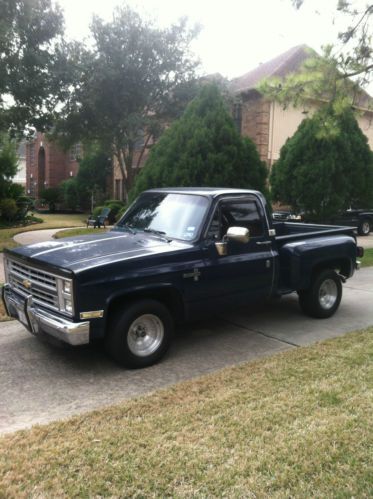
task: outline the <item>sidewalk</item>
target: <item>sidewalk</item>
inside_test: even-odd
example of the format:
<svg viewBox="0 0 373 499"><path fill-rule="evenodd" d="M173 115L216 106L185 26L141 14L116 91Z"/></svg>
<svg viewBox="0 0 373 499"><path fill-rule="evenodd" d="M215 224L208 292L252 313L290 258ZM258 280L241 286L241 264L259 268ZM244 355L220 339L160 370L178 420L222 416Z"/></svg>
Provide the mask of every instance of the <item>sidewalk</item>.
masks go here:
<svg viewBox="0 0 373 499"><path fill-rule="evenodd" d="M28 245L36 243L44 242L52 240L54 235L58 232L75 228L81 228L79 227L69 227L67 228L43 229L39 230L23 232L15 235L13 239L16 242L21 245Z"/></svg>

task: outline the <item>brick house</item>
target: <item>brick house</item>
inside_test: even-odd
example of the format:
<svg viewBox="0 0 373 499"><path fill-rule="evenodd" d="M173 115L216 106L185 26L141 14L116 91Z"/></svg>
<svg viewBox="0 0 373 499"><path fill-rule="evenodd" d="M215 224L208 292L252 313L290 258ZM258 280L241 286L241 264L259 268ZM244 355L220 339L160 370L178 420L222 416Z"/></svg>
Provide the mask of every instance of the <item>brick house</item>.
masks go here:
<svg viewBox="0 0 373 499"><path fill-rule="evenodd" d="M280 149L287 139L293 135L301 122L308 114L312 114L319 106L318 102L310 102L306 109L296 108L290 106L285 109L279 104L265 99L256 88L261 81L272 76L283 77L298 70L310 53L310 49L305 45L301 45L292 48L280 55L230 82L230 89L237 97L237 102L233 110L233 117L241 134L250 137L257 146L261 159L265 161L270 168L279 157ZM28 143L26 149L26 191L30 196L39 197L41 190L45 187L56 187L63 181L76 175L79 167L77 159L81 154L81 148L79 144L75 145L68 153L64 152L55 144L48 142L43 134L38 133L33 141ZM364 92L358 108L360 113L357 119L363 133L367 136L370 147L373 151L373 99ZM123 199L123 179L118 163L114 157L113 166L113 172L108 181L108 185L112 198ZM150 140L140 158L140 152L144 143L139 141L134 160L134 168L141 168L146 160L153 142ZM211 75L211 80L221 79L221 75Z"/></svg>
<svg viewBox="0 0 373 499"><path fill-rule="evenodd" d="M239 77L232 80L230 86L232 91L239 97L239 101L234 110L234 117L241 134L249 137L255 142L262 160L266 162L270 169L279 156L280 150L286 140L294 134L301 122L308 114L312 114L320 105L317 101L309 103L305 109L295 108L291 106L284 109L282 105L265 99L256 88L263 79L271 77L283 77L300 69L303 62L309 57L310 50L305 44L295 47ZM357 107L360 112L357 120L363 132L367 137L369 145L373 150L373 99L364 92Z"/></svg>
<svg viewBox="0 0 373 499"><path fill-rule="evenodd" d="M79 166L78 159L82 153L80 144L76 144L67 152L62 151L56 144L48 141L43 133L37 133L35 139L27 143L26 148L26 193L32 197L38 198L43 188L57 187L60 183L69 178L76 176Z"/></svg>

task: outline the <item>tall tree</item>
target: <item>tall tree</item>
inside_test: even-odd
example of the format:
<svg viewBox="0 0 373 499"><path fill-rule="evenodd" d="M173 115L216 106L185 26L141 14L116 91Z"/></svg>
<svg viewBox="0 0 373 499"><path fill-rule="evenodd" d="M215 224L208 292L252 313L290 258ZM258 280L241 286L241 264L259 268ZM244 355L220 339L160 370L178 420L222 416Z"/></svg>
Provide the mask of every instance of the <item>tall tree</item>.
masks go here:
<svg viewBox="0 0 373 499"><path fill-rule="evenodd" d="M296 132L285 144L281 150L279 159L273 167L271 177L272 195L274 200L291 205L296 211L303 210L314 219L319 221L328 220L341 210L353 206L371 206L373 202L373 154L370 150L367 139L360 129L358 124L351 110L346 110L341 113L336 113L333 107L329 106L320 110L311 117L304 120Z"/></svg>
<svg viewBox="0 0 373 499"><path fill-rule="evenodd" d="M63 17L60 9L49 0L0 0L0 129L9 130L13 133L23 133L26 127L34 127L41 130L49 123L50 113L56 106L58 101L63 98L62 92L66 85L67 67L62 38L63 30Z"/></svg>
<svg viewBox="0 0 373 499"><path fill-rule="evenodd" d="M107 189L107 180L112 171L112 161L106 152L102 150L95 144L84 147L84 156L79 162L79 168L76 179L77 187L79 194L80 202L81 206L85 208L90 207L92 212L96 196L97 197L103 196Z"/></svg>
<svg viewBox="0 0 373 499"><path fill-rule="evenodd" d="M16 148L16 144L13 140L9 139L8 135L4 132L0 132L0 200L8 197L12 197L12 183L11 179L16 175L17 171L18 162Z"/></svg>
<svg viewBox="0 0 373 499"><path fill-rule="evenodd" d="M180 103L189 93L184 84L193 77L193 73L196 63L189 51L189 45L196 33L195 29L188 29L185 19L165 29L158 28L152 21L141 18L139 14L130 7L126 6L115 10L112 21L106 22L95 16L91 26L94 44L92 51L82 53L79 66L80 74L54 131L54 135L67 146L79 139L101 142L104 149L110 148L118 164L124 179L124 193L126 198L134 180L143 151L154 137L158 136L170 109L170 101L176 100ZM139 155L135 154L135 150L140 150Z"/></svg>
<svg viewBox="0 0 373 499"><path fill-rule="evenodd" d="M373 3L350 0L336 0L336 15L344 16L344 26L338 34L338 39L335 44L334 59L337 64L342 78L347 78L358 76L358 85L363 86L370 82L373 71L373 47L372 43L373 29L372 16L373 18ZM298 9L308 0L292 0L293 5Z"/></svg>
<svg viewBox="0 0 373 499"><path fill-rule="evenodd" d="M147 188L167 186L212 186L265 189L265 185L267 172L266 167L260 159L254 143L248 138L242 139L236 129L230 113L217 87L213 85L208 85L203 88L199 95L190 103L182 117L173 123L154 146L144 167L136 180L135 186L131 194L131 199Z"/></svg>
<svg viewBox="0 0 373 499"><path fill-rule="evenodd" d="M371 102L363 90L372 80L373 70L373 22L373 4L364 4L351 0L336 0L336 15L343 19L343 26L334 44L324 46L321 56L310 50L309 58L298 71L282 79L272 78L261 83L259 89L266 97L279 101L285 105L292 104L296 106L309 104L311 98L326 103L333 103L336 113L352 106L356 108L364 108L371 107ZM291 0L297 9L309 0Z"/></svg>

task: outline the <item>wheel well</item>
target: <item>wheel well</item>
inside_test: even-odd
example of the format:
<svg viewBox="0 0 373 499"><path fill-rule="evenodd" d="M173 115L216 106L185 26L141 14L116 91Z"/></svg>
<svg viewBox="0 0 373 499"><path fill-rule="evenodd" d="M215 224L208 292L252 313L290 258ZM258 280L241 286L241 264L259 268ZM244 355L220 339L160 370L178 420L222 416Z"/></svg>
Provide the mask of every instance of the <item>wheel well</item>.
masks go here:
<svg viewBox="0 0 373 499"><path fill-rule="evenodd" d="M175 322L182 322L184 318L185 314L184 306L182 298L180 294L177 290L169 288L155 288L153 289L124 294L116 297L110 302L107 313L107 317L110 319L116 312L123 308L126 304L143 299L151 299L159 302L168 308Z"/></svg>
<svg viewBox="0 0 373 499"><path fill-rule="evenodd" d="M318 273L323 270L329 269L333 269L339 271L337 272L343 275L343 276L348 277L351 275L351 264L350 260L346 259L333 259L319 264L315 266L312 270L312 277Z"/></svg>

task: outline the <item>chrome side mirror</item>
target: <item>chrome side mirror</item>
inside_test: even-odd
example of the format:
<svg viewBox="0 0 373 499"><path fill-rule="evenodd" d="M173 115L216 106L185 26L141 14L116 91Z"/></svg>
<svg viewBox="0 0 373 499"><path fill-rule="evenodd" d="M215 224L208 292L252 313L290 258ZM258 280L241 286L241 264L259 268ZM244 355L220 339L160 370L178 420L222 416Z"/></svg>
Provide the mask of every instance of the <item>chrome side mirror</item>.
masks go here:
<svg viewBox="0 0 373 499"><path fill-rule="evenodd" d="M226 239L242 243L248 243L250 239L250 230L244 227L229 227L229 228L226 235Z"/></svg>
<svg viewBox="0 0 373 499"><path fill-rule="evenodd" d="M247 243L250 239L250 233L248 229L243 227L230 227L227 232L227 233L223 238L223 240L215 243L215 246L219 256L223 256L227 255L228 243L227 245L228 240L234 241L242 243Z"/></svg>

